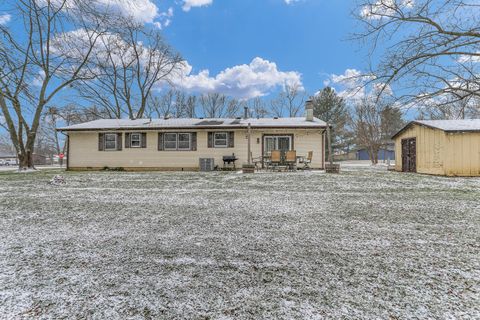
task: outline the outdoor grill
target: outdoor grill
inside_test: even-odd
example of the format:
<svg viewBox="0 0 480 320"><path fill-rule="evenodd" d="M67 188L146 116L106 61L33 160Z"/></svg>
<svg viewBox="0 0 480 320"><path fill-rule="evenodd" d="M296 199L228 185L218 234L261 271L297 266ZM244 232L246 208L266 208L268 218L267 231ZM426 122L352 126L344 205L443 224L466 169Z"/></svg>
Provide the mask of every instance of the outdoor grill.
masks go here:
<svg viewBox="0 0 480 320"><path fill-rule="evenodd" d="M235 161L239 159L233 154L229 156L223 156L223 163L225 168L228 164L229 165L233 164L234 169L235 167Z"/></svg>

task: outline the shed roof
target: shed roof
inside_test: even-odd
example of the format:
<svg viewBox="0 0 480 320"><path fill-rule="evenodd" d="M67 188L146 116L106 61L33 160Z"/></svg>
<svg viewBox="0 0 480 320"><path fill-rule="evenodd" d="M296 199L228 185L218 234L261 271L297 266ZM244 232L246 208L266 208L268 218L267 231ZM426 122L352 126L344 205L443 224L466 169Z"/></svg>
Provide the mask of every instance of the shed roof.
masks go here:
<svg viewBox="0 0 480 320"><path fill-rule="evenodd" d="M57 131L87 131L110 130L130 130L135 129L140 130L169 129L201 129L228 128L232 129L239 128L247 128L249 123L252 128L324 128L327 124L323 121L317 118L312 121L308 121L303 117L294 117L290 118L262 118L258 119L254 118L247 119L217 118L208 118L203 119L195 118L150 119L138 119L134 120L122 119L104 119L58 128Z"/></svg>
<svg viewBox="0 0 480 320"><path fill-rule="evenodd" d="M397 136L405 130L415 124L420 125L426 126L432 128L441 130L447 132L480 132L480 119L463 119L461 120L416 120L409 123L392 137L392 139Z"/></svg>

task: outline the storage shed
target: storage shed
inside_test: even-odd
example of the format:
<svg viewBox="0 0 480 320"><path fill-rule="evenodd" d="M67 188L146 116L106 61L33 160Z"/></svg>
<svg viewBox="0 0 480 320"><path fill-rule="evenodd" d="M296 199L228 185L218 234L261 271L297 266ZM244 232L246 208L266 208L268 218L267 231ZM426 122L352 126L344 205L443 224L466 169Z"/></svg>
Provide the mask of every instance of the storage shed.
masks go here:
<svg viewBox="0 0 480 320"><path fill-rule="evenodd" d="M413 172L428 174L454 176L480 176L480 119L472 119L468 120L420 120L412 121L391 138L395 141L395 151L397 158L395 167L396 171Z"/></svg>

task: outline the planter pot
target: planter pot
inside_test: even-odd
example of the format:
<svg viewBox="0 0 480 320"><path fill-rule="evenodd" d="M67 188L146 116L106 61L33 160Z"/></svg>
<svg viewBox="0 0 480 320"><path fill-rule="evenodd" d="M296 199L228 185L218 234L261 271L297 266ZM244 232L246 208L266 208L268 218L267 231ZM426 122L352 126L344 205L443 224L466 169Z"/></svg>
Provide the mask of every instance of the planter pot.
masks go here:
<svg viewBox="0 0 480 320"><path fill-rule="evenodd" d="M326 164L325 167L326 172L329 173L340 173L340 164Z"/></svg>
<svg viewBox="0 0 480 320"><path fill-rule="evenodd" d="M243 173L254 173L255 171L255 165L253 164L244 164L243 163L242 168Z"/></svg>

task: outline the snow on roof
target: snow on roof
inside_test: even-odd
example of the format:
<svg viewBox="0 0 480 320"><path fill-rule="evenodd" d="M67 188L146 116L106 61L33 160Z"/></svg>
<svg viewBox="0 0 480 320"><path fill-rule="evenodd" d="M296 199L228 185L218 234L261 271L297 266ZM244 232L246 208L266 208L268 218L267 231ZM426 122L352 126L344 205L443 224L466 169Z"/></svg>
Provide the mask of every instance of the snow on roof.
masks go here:
<svg viewBox="0 0 480 320"><path fill-rule="evenodd" d="M446 131L480 131L480 119L465 119L463 120L418 120L414 121L414 122Z"/></svg>
<svg viewBox="0 0 480 320"><path fill-rule="evenodd" d="M417 124L427 126L427 127L439 129L446 132L457 132L480 131L480 119L465 119L461 120L416 120L412 121L394 135L392 139L399 135L402 132L413 124Z"/></svg>
<svg viewBox="0 0 480 320"><path fill-rule="evenodd" d="M315 117L313 121L308 121L303 117L293 117L291 118L262 118L258 119L254 118L247 119L215 118L207 118L203 119L195 118L150 119L138 119L134 120L122 119L104 119L58 128L59 131L86 131L90 130L135 129L151 129L186 128L190 129L199 128L246 128L250 122L251 128L266 128L270 127L275 128L293 128L297 127L306 128L319 128L326 127L326 123Z"/></svg>

